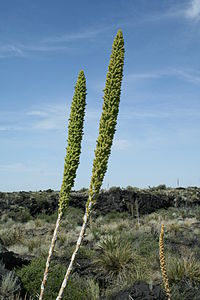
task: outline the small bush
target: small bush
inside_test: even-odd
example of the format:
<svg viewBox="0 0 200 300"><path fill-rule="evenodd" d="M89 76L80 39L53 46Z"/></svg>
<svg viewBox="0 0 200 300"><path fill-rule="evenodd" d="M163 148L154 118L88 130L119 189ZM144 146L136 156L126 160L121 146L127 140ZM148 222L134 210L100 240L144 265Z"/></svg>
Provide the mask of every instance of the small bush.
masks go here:
<svg viewBox="0 0 200 300"><path fill-rule="evenodd" d="M82 187L84 188L82 188L77 192L81 193L88 192L88 188Z"/></svg>
<svg viewBox="0 0 200 300"><path fill-rule="evenodd" d="M38 220L39 223L39 220L43 220L49 223L55 223L57 219L57 215L58 215L57 211L52 214L48 215L48 213L47 215L44 211L38 214L37 215L37 219L34 221Z"/></svg>
<svg viewBox="0 0 200 300"><path fill-rule="evenodd" d="M165 184L160 184L160 185L152 187L149 187L151 191L157 191L162 190L166 190L167 188Z"/></svg>
<svg viewBox="0 0 200 300"><path fill-rule="evenodd" d="M5 246L10 246L18 243L22 241L23 239L23 234L22 229L18 226L15 227L10 229L8 229L2 230L0 234L0 238L1 238Z"/></svg>
<svg viewBox="0 0 200 300"><path fill-rule="evenodd" d="M128 191L138 192L141 190L139 188L131 186L127 186L126 189Z"/></svg>
<svg viewBox="0 0 200 300"><path fill-rule="evenodd" d="M24 287L30 294L33 299L38 299L38 294L40 290L41 281L43 277L46 259L40 258L32 260L29 265L17 270L17 274L21 279ZM93 300L92 295L93 291L91 291L91 287L89 287L87 279L82 279L77 275L73 274L65 290L64 296L63 300ZM66 266L64 265L56 264L54 261L50 269L46 290L45 288L44 300L55 300L59 291L61 285L66 271Z"/></svg>
<svg viewBox="0 0 200 300"><path fill-rule="evenodd" d="M19 207L18 207L14 210L9 211L7 217L12 219L13 221L18 222L24 223L27 222L32 219L32 217L28 209Z"/></svg>
<svg viewBox="0 0 200 300"><path fill-rule="evenodd" d="M119 187L114 186L110 187L108 191L109 193L114 192L121 190L121 188Z"/></svg>

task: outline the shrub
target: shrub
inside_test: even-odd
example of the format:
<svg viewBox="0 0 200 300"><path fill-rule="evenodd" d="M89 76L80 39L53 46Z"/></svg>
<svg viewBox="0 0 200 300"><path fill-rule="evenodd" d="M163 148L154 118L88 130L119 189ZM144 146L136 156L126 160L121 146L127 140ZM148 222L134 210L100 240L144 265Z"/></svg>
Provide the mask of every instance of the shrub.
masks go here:
<svg viewBox="0 0 200 300"><path fill-rule="evenodd" d="M31 260L33 261L29 265L21 268L16 271L18 275L21 279L24 287L30 294L33 299L37 299L40 288L42 278L44 270L45 264L45 259L41 258ZM69 281L69 284L65 290L65 293L63 299L66 300L93 300L92 295L94 292L89 285L87 280L81 278L77 275L73 274L73 275ZM47 285L44 296L44 299L49 300L55 300L62 282L65 272L65 265L57 264L53 262L51 270L49 274Z"/></svg>
<svg viewBox="0 0 200 300"><path fill-rule="evenodd" d="M82 187L84 188L82 188L77 192L81 193L88 192L88 188Z"/></svg>
<svg viewBox="0 0 200 300"><path fill-rule="evenodd" d="M0 237L2 240L5 246L10 246L18 243L22 241L23 239L23 234L22 229L18 226L15 227L10 229L6 229L1 231Z"/></svg>
<svg viewBox="0 0 200 300"><path fill-rule="evenodd" d="M166 190L167 188L165 184L160 184L160 185L152 187L149 187L151 191L157 191L162 190Z"/></svg>
<svg viewBox="0 0 200 300"><path fill-rule="evenodd" d="M113 186L111 187L110 187L108 191L109 193L114 192L120 191L121 189L121 187Z"/></svg>
<svg viewBox="0 0 200 300"><path fill-rule="evenodd" d="M129 185L124 189L128 191L139 192L140 190L140 188L136 187L134 187Z"/></svg>
<svg viewBox="0 0 200 300"><path fill-rule="evenodd" d="M26 208L18 207L14 210L12 210L8 212L7 217L12 219L12 220L16 222L20 222L24 223L27 222L32 219L32 217L28 209Z"/></svg>
<svg viewBox="0 0 200 300"><path fill-rule="evenodd" d="M39 219L43 220L49 223L55 223L57 218L57 211L52 214L48 215L48 213L47 215L44 211L38 214L37 215L37 219L35 220Z"/></svg>

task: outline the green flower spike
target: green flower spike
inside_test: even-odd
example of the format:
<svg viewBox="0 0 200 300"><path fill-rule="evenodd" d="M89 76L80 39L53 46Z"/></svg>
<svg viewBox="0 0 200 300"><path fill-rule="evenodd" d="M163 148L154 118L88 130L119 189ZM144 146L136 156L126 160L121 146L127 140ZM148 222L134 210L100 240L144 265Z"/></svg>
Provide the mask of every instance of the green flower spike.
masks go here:
<svg viewBox="0 0 200 300"><path fill-rule="evenodd" d="M92 175L89 192L93 203L95 200L95 195L97 196L100 190L105 174L107 170L108 159L110 154L114 135L117 122L117 118L119 109L120 96L121 92L121 85L123 76L124 56L124 42L123 35L121 30L119 30L114 40L112 48L112 52L108 69L106 81L106 85L104 91L104 100L100 122L99 127L99 134L96 147L95 154L95 158L93 164Z"/></svg>
<svg viewBox="0 0 200 300"><path fill-rule="evenodd" d="M67 151L65 159L63 180L60 192L59 207L59 212L63 211L64 209L68 207L70 196L71 188L73 187L76 176L76 172L79 164L79 160L81 151L81 144L83 133L83 128L85 109L86 103L85 98L86 100L86 80L82 69L79 74L77 82L75 88L75 92L72 103L68 127L68 144L66 149Z"/></svg>
<svg viewBox="0 0 200 300"><path fill-rule="evenodd" d="M68 138L67 153L65 159L63 180L60 193L59 204L58 216L55 227L50 247L45 269L40 293L39 300L43 300L44 291L47 281L50 263L56 243L58 230L60 225L60 221L62 217L63 212L68 206L69 201L70 197L71 188L73 187L77 169L78 167L81 150L81 144L83 133L83 127L85 110L86 102L86 81L85 76L83 71L81 70L79 74L75 88L75 91L71 106L71 110L70 115L68 127Z"/></svg>

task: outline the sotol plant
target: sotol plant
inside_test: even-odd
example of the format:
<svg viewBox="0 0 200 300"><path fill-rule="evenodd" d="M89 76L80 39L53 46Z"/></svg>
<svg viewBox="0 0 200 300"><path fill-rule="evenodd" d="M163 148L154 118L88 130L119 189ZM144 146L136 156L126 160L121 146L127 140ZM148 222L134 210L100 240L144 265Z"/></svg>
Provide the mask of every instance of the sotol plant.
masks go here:
<svg viewBox="0 0 200 300"><path fill-rule="evenodd" d="M104 100L100 122L99 127L99 134L96 147L95 153L95 157L93 163L92 175L90 185L88 199L86 205L85 214L84 214L82 227L77 242L75 250L72 255L70 263L66 273L58 295L56 300L62 299L64 291L70 275L76 255L79 249L85 233L87 223L91 212L92 206L95 202L100 190L107 168L108 160L110 153L116 126L120 100L122 77L123 77L124 55L124 42L123 35L121 30L119 30L114 40L107 75L106 81L106 85L104 91Z"/></svg>
<svg viewBox="0 0 200 300"><path fill-rule="evenodd" d="M66 151L66 155L65 159L63 180L60 192L59 199L59 205L58 216L55 227L51 243L44 273L43 281L42 281L39 300L42 300L46 283L47 281L50 262L55 246L58 231L62 215L64 211L68 206L71 190L74 184L76 173L78 167L81 150L81 144L83 133L83 127L85 111L86 101L86 81L85 76L83 71L81 70L78 77L72 102L71 107L70 116L68 126L68 143Z"/></svg>

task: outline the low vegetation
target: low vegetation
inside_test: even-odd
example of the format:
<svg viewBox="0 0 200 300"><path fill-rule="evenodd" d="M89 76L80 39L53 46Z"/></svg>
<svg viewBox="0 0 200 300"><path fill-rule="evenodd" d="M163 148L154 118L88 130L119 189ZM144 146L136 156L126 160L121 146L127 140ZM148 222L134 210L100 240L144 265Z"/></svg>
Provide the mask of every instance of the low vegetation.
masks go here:
<svg viewBox="0 0 200 300"><path fill-rule="evenodd" d="M140 216L140 226L138 226L137 217L131 217L131 213L110 213L104 216L95 217L91 215L84 241L78 254L73 274L64 293L64 299L89 299L93 300L109 298L114 294L133 285L138 280L143 280L147 282L162 285L162 280L159 261L159 242L160 220L164 220L165 228L165 249L167 273L171 290L171 299L197 299L200 292L200 246L199 207L194 207L189 210L185 210L184 218L182 213L184 209L174 208L162 209L148 215ZM49 245L57 214L50 215L40 214L25 221L17 221L11 217L2 216L0 223L0 237L7 249L28 257L33 261L28 265L14 271L22 282L30 298L26 299L37 299L40 287ZM67 267L78 236L83 213L81 209L69 207L62 220L59 233L59 237L55 249L55 253L44 299L55 299ZM5 273L1 286L1 293L11 293L18 288L18 282L12 273ZM192 296L194 298L186 298Z"/></svg>

